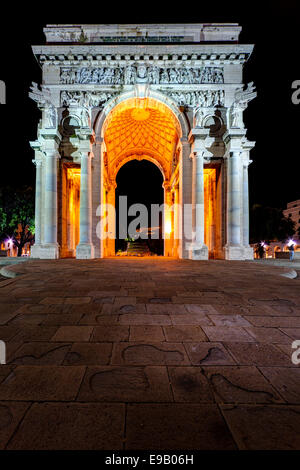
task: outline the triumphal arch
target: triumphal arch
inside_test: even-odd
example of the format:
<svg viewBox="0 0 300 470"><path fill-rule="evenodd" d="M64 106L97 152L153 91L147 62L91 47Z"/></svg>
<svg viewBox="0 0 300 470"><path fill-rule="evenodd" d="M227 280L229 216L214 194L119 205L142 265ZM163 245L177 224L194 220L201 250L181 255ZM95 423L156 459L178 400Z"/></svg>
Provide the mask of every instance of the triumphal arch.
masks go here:
<svg viewBox="0 0 300 470"><path fill-rule="evenodd" d="M116 175L123 165L134 159L150 161L159 168L163 176L164 200L164 255L198 260L211 258L232 259L251 259L253 254L249 244L248 175L249 155L254 143L247 140L242 113L256 94L252 83L243 84L243 67L251 54L253 46L240 44L238 40L241 29L237 24L185 24L103 25L48 25L44 30L47 45L33 46L33 52L42 69L42 85L33 84L29 96L35 100L42 114L38 127L37 138L30 146L35 150L36 182L35 244L32 249L32 257L44 258L73 257L84 259L115 255L115 215L106 208L115 206Z"/></svg>

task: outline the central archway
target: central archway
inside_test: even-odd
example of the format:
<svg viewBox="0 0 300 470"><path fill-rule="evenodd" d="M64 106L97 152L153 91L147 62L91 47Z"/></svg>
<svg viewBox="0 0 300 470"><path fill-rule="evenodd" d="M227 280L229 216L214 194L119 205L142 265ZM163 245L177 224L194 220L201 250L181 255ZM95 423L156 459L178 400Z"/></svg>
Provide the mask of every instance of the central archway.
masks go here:
<svg viewBox="0 0 300 470"><path fill-rule="evenodd" d="M163 175L157 166L144 158L143 160L132 160L121 167L116 178L116 254L123 254L128 250L131 256L137 253L141 253L152 255L163 255L164 249L162 234L163 211L160 211L157 222L151 219L151 207L161 207L164 202ZM141 241L129 241L130 235L127 228L131 226L132 231L137 225ZM130 207L134 210L124 218L124 213ZM145 213L143 217L140 216L139 207L141 204L141 209L145 209ZM124 239L125 233L128 238Z"/></svg>
<svg viewBox="0 0 300 470"><path fill-rule="evenodd" d="M178 256L179 230L179 216L178 212L179 192L179 172L181 141L181 126L174 112L165 104L153 98L147 98L130 98L120 102L109 112L102 126L103 144L103 190L102 199L103 203L110 207L116 207L116 180L119 170L127 163L133 160L147 160L155 164L160 170L163 176L164 200L164 221L163 226L164 256ZM103 256L111 256L115 255L116 222L111 220L110 225L113 229L109 237L105 238L103 245ZM134 174L131 182L134 184ZM111 212L110 217L116 217Z"/></svg>

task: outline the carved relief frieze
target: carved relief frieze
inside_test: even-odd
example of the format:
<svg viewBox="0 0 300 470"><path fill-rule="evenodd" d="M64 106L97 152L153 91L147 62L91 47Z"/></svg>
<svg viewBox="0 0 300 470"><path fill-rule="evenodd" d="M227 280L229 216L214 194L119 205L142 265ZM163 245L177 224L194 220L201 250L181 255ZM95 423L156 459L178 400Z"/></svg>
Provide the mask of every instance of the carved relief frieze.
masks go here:
<svg viewBox="0 0 300 470"><path fill-rule="evenodd" d="M185 106L209 108L211 107L224 106L224 99L225 97L224 90L203 90L199 91L185 92L181 91L167 92L166 94L172 98L179 106Z"/></svg>
<svg viewBox="0 0 300 470"><path fill-rule="evenodd" d="M125 67L98 67L94 68L90 67L77 68L67 67L61 68L60 81L61 84L80 84L127 85L134 84L138 82L145 82L151 84L192 84L215 83L224 83L223 67L195 67L181 66L176 68L167 67L163 68L155 65L148 67L142 64L137 66L129 65Z"/></svg>
<svg viewBox="0 0 300 470"><path fill-rule="evenodd" d="M102 106L114 96L117 94L102 92L96 92L74 91L67 91L65 90L61 92L60 98L61 102L61 106L78 106L87 108L94 107Z"/></svg>

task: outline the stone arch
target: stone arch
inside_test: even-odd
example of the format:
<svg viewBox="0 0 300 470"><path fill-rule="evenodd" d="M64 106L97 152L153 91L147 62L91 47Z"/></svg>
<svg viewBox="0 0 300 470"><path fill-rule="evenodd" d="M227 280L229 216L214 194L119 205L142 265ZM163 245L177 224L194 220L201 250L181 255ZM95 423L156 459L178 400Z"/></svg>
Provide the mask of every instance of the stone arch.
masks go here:
<svg viewBox="0 0 300 470"><path fill-rule="evenodd" d="M103 108L97 115L94 120L93 126L93 130L96 136L103 138L103 125L108 115L112 109L120 103L128 99L133 98L141 98L146 97L155 99L169 107L179 121L181 132L181 139L187 139L190 131L190 125L187 118L184 114L179 108L177 104L173 99L166 95L158 91L154 90L148 89L147 88L145 93L138 96L135 89L127 92L124 92L110 99Z"/></svg>
<svg viewBox="0 0 300 470"><path fill-rule="evenodd" d="M164 214L164 255L169 256L178 256L178 237L175 245L174 238L169 232L179 233L179 216L175 219L171 211L172 202L175 198L175 192L179 201L179 172L174 170L183 163L178 157L182 144L182 140L187 138L188 125L182 113L167 96L159 100L156 92L154 97L149 93L136 93L130 91L111 99L100 114L96 117L94 127L94 138L101 142L103 163L102 192L101 198L105 207L115 207L115 202L116 177L121 167L126 163L133 160L148 160L157 166L163 175L164 201L165 205ZM110 256L115 254L114 237L109 237L103 244L103 256ZM111 219L110 227L115 227L115 222Z"/></svg>
<svg viewBox="0 0 300 470"><path fill-rule="evenodd" d="M147 160L154 164L158 167L161 172L164 179L165 179L165 171L162 165L160 165L160 164L156 158L144 153L139 154L141 155L136 154L132 154L131 151L128 157L124 157L118 166L116 167L114 177L115 179L120 169L127 163L133 160Z"/></svg>

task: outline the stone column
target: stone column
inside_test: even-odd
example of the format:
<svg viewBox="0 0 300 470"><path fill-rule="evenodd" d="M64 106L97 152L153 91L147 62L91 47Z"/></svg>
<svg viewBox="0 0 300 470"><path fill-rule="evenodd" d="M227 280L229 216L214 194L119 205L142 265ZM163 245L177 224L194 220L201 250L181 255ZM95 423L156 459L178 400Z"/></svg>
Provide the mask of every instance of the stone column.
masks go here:
<svg viewBox="0 0 300 470"><path fill-rule="evenodd" d="M243 236L244 258L247 259L253 259L254 257L253 249L249 244L249 200L248 177L248 168L249 162L247 161L243 163Z"/></svg>
<svg viewBox="0 0 300 470"><path fill-rule="evenodd" d="M35 243L31 250L31 258L39 257L39 251L41 243L41 225L42 203L42 159L36 159L32 161L36 167L36 179L35 202Z"/></svg>
<svg viewBox="0 0 300 470"><path fill-rule="evenodd" d="M95 258L103 257L103 239L100 228L101 226L100 220L101 208L104 204L103 171L101 167L102 165L103 157L102 155L103 139L98 137L94 143L92 147L93 156L92 161L92 230L92 242L94 246L94 254Z"/></svg>
<svg viewBox="0 0 300 470"><path fill-rule="evenodd" d="M189 255L190 259L200 260L203 259L208 259L208 248L204 242L204 167L204 153L201 149L200 151L194 151L191 156L193 161L193 186L192 190L193 222L193 240L190 246Z"/></svg>
<svg viewBox="0 0 300 470"><path fill-rule="evenodd" d="M250 246L249 245L249 206L248 185L248 163L244 163L243 166L243 245L246 247Z"/></svg>
<svg viewBox="0 0 300 470"><path fill-rule="evenodd" d="M189 157L191 152L191 145L187 138L183 137L181 139L181 145L179 173L179 199L180 211L179 218L180 222L179 231L178 253L180 258L189 258L189 247L192 237L192 222L191 211L185 209L191 207L192 201L192 187L191 183L192 177L192 165Z"/></svg>
<svg viewBox="0 0 300 470"><path fill-rule="evenodd" d="M79 243L76 249L76 259L90 259L94 258L94 247L91 241L92 219L92 205L91 182L91 155L89 151L81 151L81 162L80 185L80 228Z"/></svg>
<svg viewBox="0 0 300 470"><path fill-rule="evenodd" d="M179 197L179 190L178 185L176 185L174 191L174 251L173 249L174 256L179 256L178 249L180 234L180 218Z"/></svg>
<svg viewBox="0 0 300 470"><path fill-rule="evenodd" d="M57 163L59 155L55 148L51 149L44 149L45 157L44 159L45 171L44 204L42 208L41 199L42 186L41 181L42 165L38 170L37 166L37 186L36 190L38 194L36 197L39 201L36 208L37 223L37 240L41 243L41 222L42 210L44 214L44 232L43 243L37 246L32 252L32 255L44 259L57 259L59 256L59 246L57 242Z"/></svg>
<svg viewBox="0 0 300 470"><path fill-rule="evenodd" d="M46 152L45 165L45 169L46 173L45 178L45 222L44 241L46 245L50 245L57 246L57 166L58 152Z"/></svg>
<svg viewBox="0 0 300 470"><path fill-rule="evenodd" d="M55 129L41 129L39 137L41 144L41 149L44 154L43 166L44 170L44 188L42 188L44 197L43 200L43 240L39 250L39 257L43 259L57 259L59 256L59 246L57 242L57 230L58 226L57 219L57 168L60 155L58 150L61 137L60 133Z"/></svg>
<svg viewBox="0 0 300 470"><path fill-rule="evenodd" d="M107 219L108 225L107 252L107 256L115 256L115 240L116 236L115 203L115 190L117 186L115 182L111 182L107 192Z"/></svg>
<svg viewBox="0 0 300 470"><path fill-rule="evenodd" d="M172 229L173 231L172 222L171 210L172 204L172 194L170 185L168 180L163 183L164 193L164 248L164 256L172 256Z"/></svg>
<svg viewBox="0 0 300 470"><path fill-rule="evenodd" d="M241 246L241 217L240 210L241 212L240 202L241 198L240 191L240 165L241 151L232 151L230 154L228 164L228 186L227 199L228 203L227 208L227 244L233 246Z"/></svg>

